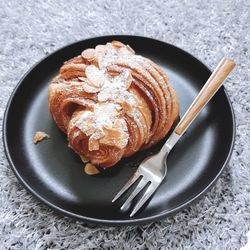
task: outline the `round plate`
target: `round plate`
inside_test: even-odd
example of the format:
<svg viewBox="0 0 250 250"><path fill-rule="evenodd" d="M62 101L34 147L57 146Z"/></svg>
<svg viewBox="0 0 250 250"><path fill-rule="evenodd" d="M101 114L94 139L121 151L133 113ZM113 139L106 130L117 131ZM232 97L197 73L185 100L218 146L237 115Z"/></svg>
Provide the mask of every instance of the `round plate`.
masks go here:
<svg viewBox="0 0 250 250"><path fill-rule="evenodd" d="M150 222L172 214L184 208L210 188L221 173L229 159L233 147L235 131L235 125L232 107L224 88L221 88L205 108L175 147L168 160L168 173L166 178L151 200L144 207L141 211L132 218L129 217L129 211L123 213L118 209L122 201L112 204L111 200L135 170L135 163L141 153L122 161L115 167L100 175L94 176L89 176L84 173L82 163L77 155L67 147L67 140L65 135L59 131L48 112L47 95L47 88L50 81L57 73L63 62L81 53L84 49L115 40L128 44L138 53L153 60L165 71L177 93L180 104L180 115L182 116L212 72L198 60L186 52L172 45L149 38L133 36L106 36L84 40L62 48L48 56L32 68L19 83L15 89L7 106L4 119L4 143L7 156L14 172L18 178L32 194L54 209L66 215L89 222L107 224L136 224ZM44 131L52 137L35 145L32 140L37 131Z"/></svg>

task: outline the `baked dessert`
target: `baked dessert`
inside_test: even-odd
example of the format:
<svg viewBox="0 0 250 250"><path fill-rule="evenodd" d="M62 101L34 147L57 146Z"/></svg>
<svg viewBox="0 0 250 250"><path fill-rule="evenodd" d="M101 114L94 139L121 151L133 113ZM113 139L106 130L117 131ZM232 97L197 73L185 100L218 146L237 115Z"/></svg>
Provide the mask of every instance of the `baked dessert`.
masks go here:
<svg viewBox="0 0 250 250"><path fill-rule="evenodd" d="M118 41L113 41L109 43L84 50L81 55L75 57L65 62L58 74L49 84L48 93L49 109L56 124L67 136L71 148L84 159L95 165L106 168L115 165L121 158L130 156L140 150L150 147L165 137L178 117L179 113L177 97L164 72L152 61L135 53L132 48Z"/></svg>

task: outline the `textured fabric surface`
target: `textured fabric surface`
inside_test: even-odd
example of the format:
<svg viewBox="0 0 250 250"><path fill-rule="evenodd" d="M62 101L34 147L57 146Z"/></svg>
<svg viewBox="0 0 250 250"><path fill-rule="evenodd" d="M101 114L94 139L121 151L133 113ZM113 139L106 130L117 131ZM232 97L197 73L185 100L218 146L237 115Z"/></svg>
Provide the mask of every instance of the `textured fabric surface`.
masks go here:
<svg viewBox="0 0 250 250"><path fill-rule="evenodd" d="M55 213L32 197L19 183L10 168L3 151L3 145L1 141L0 161L0 249L85 249L93 248L104 249L109 248L128 249L238 249L246 243L246 233L250 228L250 188L249 184L250 172L250 73L249 69L250 53L250 4L249 0L241 1L201 1L190 0L182 1L170 0L154 1L150 0L142 1L74 1L70 0L66 1L33 0L19 1L0 1L0 109L1 129L3 116L7 101L13 89L24 73L35 63L49 53L69 43L93 36L112 34L133 34L147 36L162 40L176 45L186 50L200 59L212 69L224 54L235 59L237 63L237 68L229 78L226 84L236 115L237 129L235 148L229 165L212 190L207 193L199 202L170 218L154 223L142 226L118 227L96 226L74 221Z"/></svg>

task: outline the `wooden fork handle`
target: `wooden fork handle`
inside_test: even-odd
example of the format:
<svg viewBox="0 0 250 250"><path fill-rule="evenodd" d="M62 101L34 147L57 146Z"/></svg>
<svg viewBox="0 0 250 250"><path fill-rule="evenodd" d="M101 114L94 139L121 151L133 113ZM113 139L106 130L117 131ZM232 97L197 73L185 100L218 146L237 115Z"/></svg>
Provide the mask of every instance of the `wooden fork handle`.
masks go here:
<svg viewBox="0 0 250 250"><path fill-rule="evenodd" d="M217 66L195 99L180 121L175 129L175 132L179 135L183 134L192 122L202 109L209 101L222 85L224 81L235 66L235 62L231 59L223 58Z"/></svg>

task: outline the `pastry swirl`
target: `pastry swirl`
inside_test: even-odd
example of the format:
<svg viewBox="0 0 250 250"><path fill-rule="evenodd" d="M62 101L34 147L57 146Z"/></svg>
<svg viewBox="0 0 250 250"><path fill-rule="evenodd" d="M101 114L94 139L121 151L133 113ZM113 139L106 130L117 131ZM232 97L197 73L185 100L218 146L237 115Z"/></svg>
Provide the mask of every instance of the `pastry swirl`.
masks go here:
<svg viewBox="0 0 250 250"><path fill-rule="evenodd" d="M114 165L123 157L127 157L142 149L150 147L165 137L178 117L179 113L177 97L165 74L157 65L147 58L137 55L129 46L117 41L113 41L104 45L98 45L94 48L84 50L82 54L65 62L59 73L51 82L48 89L49 99L49 109L56 124L67 136L71 148L82 157L89 159L91 163L104 167L110 167Z"/></svg>

